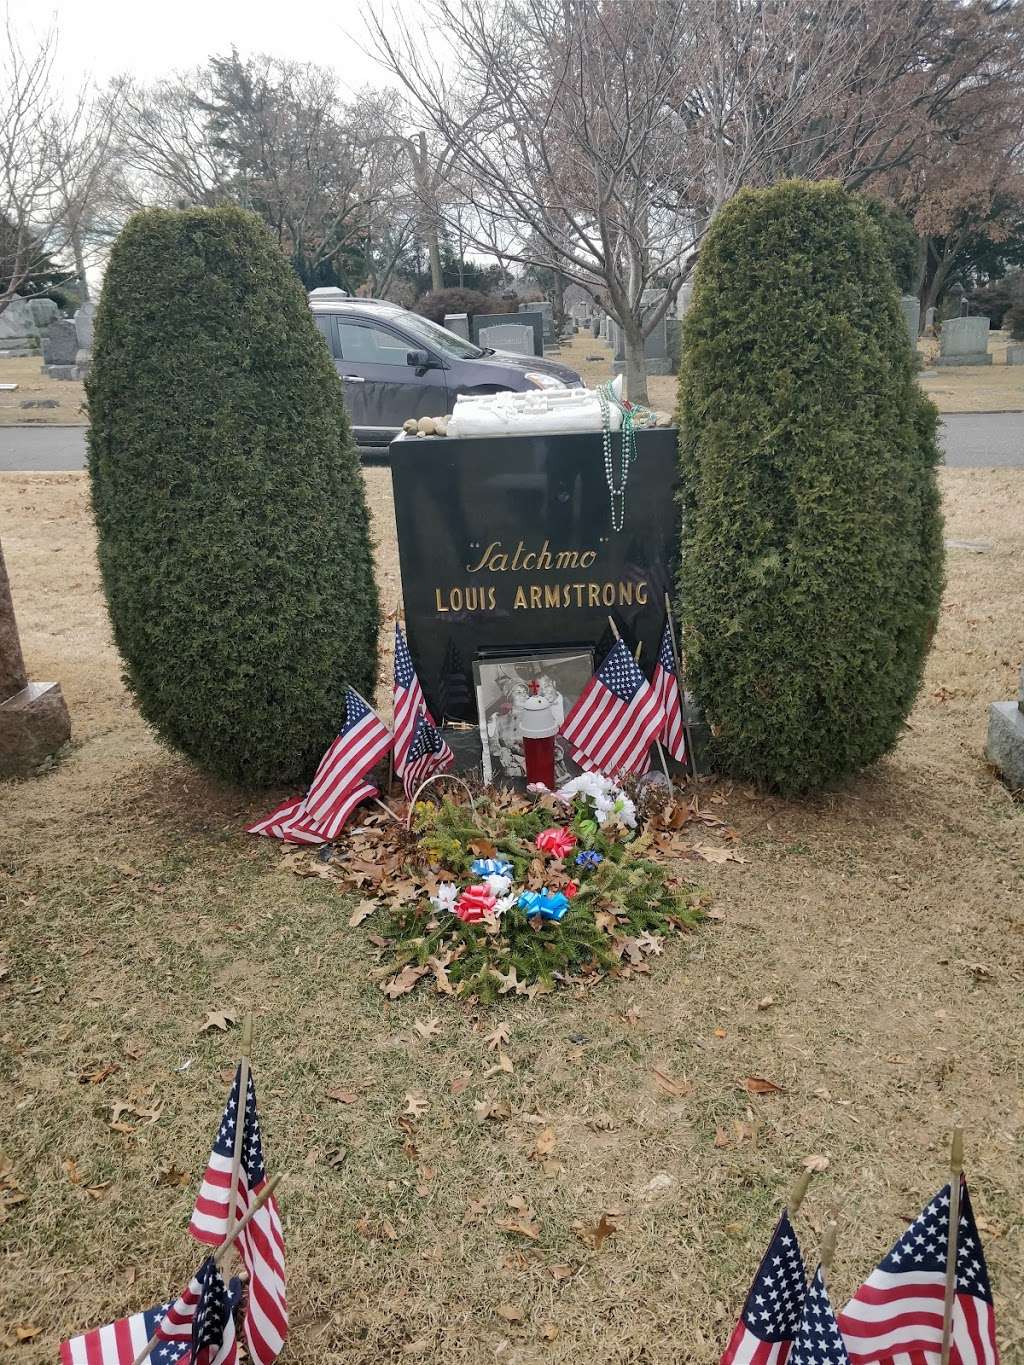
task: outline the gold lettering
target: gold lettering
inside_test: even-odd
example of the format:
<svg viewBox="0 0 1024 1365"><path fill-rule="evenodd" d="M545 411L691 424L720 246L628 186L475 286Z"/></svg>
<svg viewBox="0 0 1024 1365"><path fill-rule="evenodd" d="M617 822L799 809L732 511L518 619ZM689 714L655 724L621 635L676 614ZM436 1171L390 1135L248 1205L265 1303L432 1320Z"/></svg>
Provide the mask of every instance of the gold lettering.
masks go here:
<svg viewBox="0 0 1024 1365"><path fill-rule="evenodd" d="M560 606L562 594L560 585L549 585L544 586L545 606L555 608Z"/></svg>
<svg viewBox="0 0 1024 1365"><path fill-rule="evenodd" d="M496 606L496 589L492 586L487 589L488 599L488 604L489 609L494 610Z"/></svg>
<svg viewBox="0 0 1024 1365"><path fill-rule="evenodd" d="M525 570L533 567L536 556L533 552L528 552L523 558L521 567ZM513 568L516 566L513 562Z"/></svg>
<svg viewBox="0 0 1024 1365"><path fill-rule="evenodd" d="M588 568L592 566L596 558L596 551L592 550L586 550L581 553L579 559L579 566L582 568Z"/></svg>
<svg viewBox="0 0 1024 1365"><path fill-rule="evenodd" d="M516 589L514 604L514 609L519 609L528 607L524 590L521 586Z"/></svg>
<svg viewBox="0 0 1024 1365"><path fill-rule="evenodd" d="M456 587L452 587L449 591L449 599L451 610L457 612L462 609L463 601L462 590Z"/></svg>
<svg viewBox="0 0 1024 1365"><path fill-rule="evenodd" d="M583 593L583 589L588 585L581 583L568 585L575 589L576 597L576 605L580 608L583 604L582 597Z"/></svg>
<svg viewBox="0 0 1024 1365"><path fill-rule="evenodd" d="M648 583L645 581L635 585L635 600L638 605L645 606L648 602Z"/></svg>
<svg viewBox="0 0 1024 1365"><path fill-rule="evenodd" d="M546 538L537 557L537 565L538 569L550 569L552 566L552 558L549 549L549 543Z"/></svg>
<svg viewBox="0 0 1024 1365"><path fill-rule="evenodd" d="M620 582L619 587L619 605L631 605L633 600L633 586L632 582Z"/></svg>
<svg viewBox="0 0 1024 1365"><path fill-rule="evenodd" d="M602 590L602 598L603 604L607 607L611 607L615 605L615 600L616 596L615 589L615 585L611 583L604 583Z"/></svg>
<svg viewBox="0 0 1024 1365"><path fill-rule="evenodd" d="M541 609L541 589L539 585L530 585L530 603L531 609Z"/></svg>
<svg viewBox="0 0 1024 1365"><path fill-rule="evenodd" d="M436 609L440 613L446 613L449 607L442 605L441 589L435 588Z"/></svg>
<svg viewBox="0 0 1024 1365"><path fill-rule="evenodd" d="M467 564L466 568L469 573L477 572L487 565L491 554L498 549L501 543L500 541L490 543L478 561L475 565Z"/></svg>
<svg viewBox="0 0 1024 1365"><path fill-rule="evenodd" d="M588 587L588 606L594 608L600 606L600 592L599 585L591 583L587 585Z"/></svg>
<svg viewBox="0 0 1024 1365"><path fill-rule="evenodd" d="M578 559L578 551L559 551L556 558L556 567L560 569L572 567L577 567Z"/></svg>

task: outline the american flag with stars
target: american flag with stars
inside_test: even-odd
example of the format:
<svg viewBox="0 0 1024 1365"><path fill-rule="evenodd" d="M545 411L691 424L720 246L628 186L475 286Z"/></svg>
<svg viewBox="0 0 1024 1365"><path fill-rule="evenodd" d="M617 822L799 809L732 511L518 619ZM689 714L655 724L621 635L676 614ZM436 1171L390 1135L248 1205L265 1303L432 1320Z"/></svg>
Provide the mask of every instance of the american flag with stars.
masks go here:
<svg viewBox="0 0 1024 1365"><path fill-rule="evenodd" d="M393 704L394 756L395 773L403 778L412 747L418 736L418 720L425 715L429 724L435 724L426 706L424 695L412 662L410 651L400 625L396 622L395 639Z"/></svg>
<svg viewBox="0 0 1024 1365"><path fill-rule="evenodd" d="M286 1340L288 1326L283 1231L275 1197L271 1196L248 1224L236 1243L250 1277L243 1329L249 1352L256 1365L269 1365L278 1356ZM198 1241L218 1247L229 1234L228 1211L241 1075L240 1065L233 1084L191 1218L189 1231ZM253 1078L250 1072L242 1121L244 1125L236 1204L236 1218L239 1222L267 1182Z"/></svg>
<svg viewBox="0 0 1024 1365"><path fill-rule="evenodd" d="M454 760L452 751L427 715L419 715L413 741L408 751L407 759L402 776L406 798L411 801L418 788L431 777L450 768Z"/></svg>
<svg viewBox="0 0 1024 1365"><path fill-rule="evenodd" d="M849 1359L824 1281L822 1269L820 1265L806 1293L803 1312L788 1360L789 1365L849 1365Z"/></svg>
<svg viewBox="0 0 1024 1365"><path fill-rule="evenodd" d="M686 753L681 696L669 623L666 619L661 639L659 651L652 678L652 686L660 698L664 714L662 729L658 737L671 757L684 764L686 760Z"/></svg>
<svg viewBox="0 0 1024 1365"><path fill-rule="evenodd" d="M61 1365L132 1365L172 1309L176 1309L176 1322L167 1322L168 1339L158 1341L149 1358L153 1365L190 1365L192 1357L192 1319L188 1303L197 1304L201 1289L195 1279L178 1300L171 1300L64 1341L60 1348ZM237 1303L241 1292L240 1281L232 1278L228 1292L228 1301L231 1311Z"/></svg>
<svg viewBox="0 0 1024 1365"><path fill-rule="evenodd" d="M234 1304L213 1257L209 1256L179 1299L170 1307L155 1329L155 1334L160 1341L172 1346L180 1346L182 1338L187 1336L189 1355L173 1358L188 1361L188 1365L234 1365L237 1360L237 1343L233 1314ZM156 1359L156 1347L152 1355Z"/></svg>
<svg viewBox="0 0 1024 1365"><path fill-rule="evenodd" d="M640 773L647 770L649 748L662 729L664 713L660 696L646 679L623 641L618 639L565 718L560 732L573 746L573 756L582 767L610 776L620 773Z"/></svg>
<svg viewBox="0 0 1024 1365"><path fill-rule="evenodd" d="M806 1275L798 1239L787 1212L783 1211L771 1241L760 1265L731 1338L719 1365L782 1365L786 1360L800 1322L807 1290Z"/></svg>
<svg viewBox="0 0 1024 1365"><path fill-rule="evenodd" d="M322 844L338 837L354 807L377 794L377 787L365 780L365 775L388 752L393 738L389 730L358 693L347 687L345 724L322 758L305 797L283 803L263 819L248 827L247 832L297 843Z"/></svg>
<svg viewBox="0 0 1024 1365"><path fill-rule="evenodd" d="M948 1185L938 1193L908 1228L840 1313L839 1321L853 1365L940 1365L951 1192ZM992 1292L980 1239L966 1184L962 1182L956 1257L956 1287L952 1319L951 1365L998 1365Z"/></svg>

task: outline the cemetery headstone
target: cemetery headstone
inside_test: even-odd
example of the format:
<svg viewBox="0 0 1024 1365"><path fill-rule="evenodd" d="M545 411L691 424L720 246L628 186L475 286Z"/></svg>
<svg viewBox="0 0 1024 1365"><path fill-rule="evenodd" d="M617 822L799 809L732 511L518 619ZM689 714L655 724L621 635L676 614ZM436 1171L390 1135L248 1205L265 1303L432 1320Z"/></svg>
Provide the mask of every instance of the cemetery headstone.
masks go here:
<svg viewBox="0 0 1024 1365"><path fill-rule="evenodd" d="M57 305L50 299L27 299L15 296L8 304L6 308L0 315L0 352L12 355L26 355L38 352L41 335L57 315Z"/></svg>
<svg viewBox="0 0 1024 1365"><path fill-rule="evenodd" d="M478 345L484 345L480 340L480 329L502 325L527 325L532 327L534 335L534 348L532 353L539 356L544 354L544 328L542 315L538 310L520 311L515 313L495 314L475 314L471 320L471 340Z"/></svg>
<svg viewBox="0 0 1024 1365"><path fill-rule="evenodd" d="M672 372L667 323L667 319L663 316L643 342L648 375L664 375ZM616 323L613 347L613 372L619 373L625 370L625 340L623 331Z"/></svg>
<svg viewBox="0 0 1024 1365"><path fill-rule="evenodd" d="M935 326L936 308L934 305L925 310L925 331L932 332Z"/></svg>
<svg viewBox="0 0 1024 1365"><path fill-rule="evenodd" d="M613 531L608 490L603 474L601 433L579 433L550 436L397 440L389 447L408 641L430 709L437 716L472 722L477 718L472 669L475 654L499 655L554 647L579 648L611 644L609 614L631 645L643 641L643 659L656 660L664 618L664 593L672 587L677 543L677 518L673 495L678 435L673 428L637 431L635 460L627 481L623 530Z"/></svg>
<svg viewBox="0 0 1024 1365"><path fill-rule="evenodd" d="M78 336L75 324L71 319L61 318L51 324L44 337L42 346L44 371L49 377L59 379L71 379L81 377L75 372L76 360L79 350Z"/></svg>
<svg viewBox="0 0 1024 1365"><path fill-rule="evenodd" d="M1006 357L1006 363L1009 365L1024 365L1024 345L1020 344L1012 344L1007 346Z"/></svg>
<svg viewBox="0 0 1024 1365"><path fill-rule="evenodd" d="M444 325L446 329L468 340L470 336L469 317L467 313L445 314Z"/></svg>
<svg viewBox="0 0 1024 1365"><path fill-rule="evenodd" d="M943 322L940 335L940 354L936 362L939 367L949 366L992 365L992 358L987 349L990 318L983 316L949 318Z"/></svg>
<svg viewBox="0 0 1024 1365"><path fill-rule="evenodd" d="M554 341L553 302L546 300L519 305L519 312L540 312L543 319L543 342L549 343Z"/></svg>
<svg viewBox="0 0 1024 1365"><path fill-rule="evenodd" d="M533 355L534 334L532 326L524 325L503 324L503 325L480 327L478 345L501 351L508 351L529 356Z"/></svg>
<svg viewBox="0 0 1024 1365"><path fill-rule="evenodd" d="M93 341L95 306L91 301L86 301L77 311L74 316L74 322L78 339L78 349L91 353Z"/></svg>
<svg viewBox="0 0 1024 1365"><path fill-rule="evenodd" d="M26 775L57 750L70 736L70 721L59 683L32 683L28 681L19 638L3 551L0 545L0 779Z"/></svg>
<svg viewBox="0 0 1024 1365"><path fill-rule="evenodd" d="M920 301L916 296L904 295L900 301L901 310L907 327L911 348L916 349L919 334L920 312Z"/></svg>
<svg viewBox="0 0 1024 1365"><path fill-rule="evenodd" d="M1024 790L1024 668L1022 666L1018 694L1016 701L993 703L990 707L986 755L1000 772L1011 790Z"/></svg>

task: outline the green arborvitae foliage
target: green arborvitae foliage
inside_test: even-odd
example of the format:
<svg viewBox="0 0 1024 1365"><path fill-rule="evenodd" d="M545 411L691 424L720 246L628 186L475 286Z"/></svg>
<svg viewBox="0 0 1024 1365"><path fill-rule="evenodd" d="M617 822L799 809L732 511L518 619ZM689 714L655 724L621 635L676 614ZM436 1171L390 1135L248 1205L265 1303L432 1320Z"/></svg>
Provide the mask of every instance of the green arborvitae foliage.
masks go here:
<svg viewBox="0 0 1024 1365"><path fill-rule="evenodd" d="M858 200L833 183L788 182L769 190L741 193L720 213L704 242L686 325L680 399L682 534L680 602L691 685L713 726L715 763L721 770L792 794L858 771L893 748L914 699L937 618L942 585L942 531L935 471L937 412L915 384L907 335L881 235Z"/></svg>
<svg viewBox="0 0 1024 1365"><path fill-rule="evenodd" d="M233 208L213 210L147 211L131 219L113 248L96 320L93 367L87 386L90 422L89 462L103 582L128 687L159 736L217 776L256 787L306 779L342 720L346 682L371 697L376 675L378 609L363 483L337 375L295 275L257 218Z"/></svg>
<svg viewBox="0 0 1024 1365"><path fill-rule="evenodd" d="M920 242L913 224L900 210L871 195L858 196L870 218L881 233L883 249L894 273L897 286L903 295L916 293L920 263Z"/></svg>

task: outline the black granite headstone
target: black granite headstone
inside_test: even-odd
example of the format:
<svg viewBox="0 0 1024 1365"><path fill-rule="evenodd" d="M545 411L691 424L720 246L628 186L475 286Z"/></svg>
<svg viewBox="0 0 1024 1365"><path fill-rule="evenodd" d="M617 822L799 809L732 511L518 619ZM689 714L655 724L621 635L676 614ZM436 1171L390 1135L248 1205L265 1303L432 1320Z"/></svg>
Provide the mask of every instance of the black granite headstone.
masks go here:
<svg viewBox="0 0 1024 1365"><path fill-rule="evenodd" d="M595 647L600 659L610 643L609 615L631 648L642 641L641 664L649 674L656 658L665 617L664 595L671 587L675 565L678 509L673 495L678 435L673 428L637 432L636 457L628 475L623 530L614 531L600 434L473 439L399 438L390 446L392 475L408 643L428 703L435 716L449 720L476 721L472 666L476 654L554 647ZM614 466L618 476L619 436L613 435Z"/></svg>

